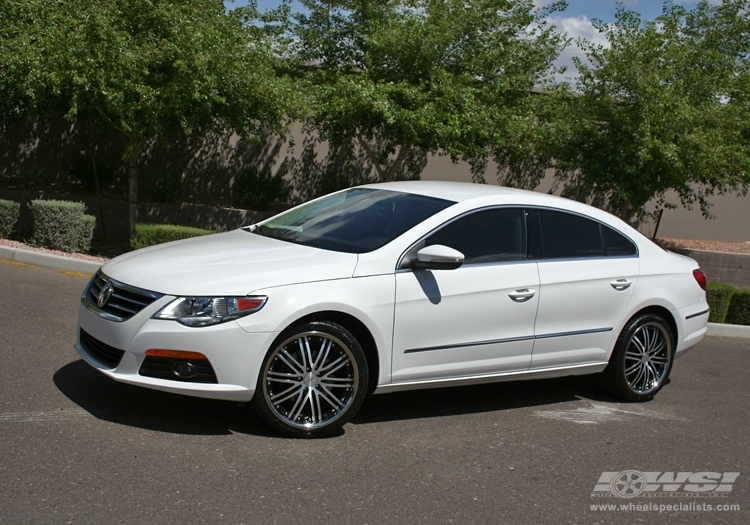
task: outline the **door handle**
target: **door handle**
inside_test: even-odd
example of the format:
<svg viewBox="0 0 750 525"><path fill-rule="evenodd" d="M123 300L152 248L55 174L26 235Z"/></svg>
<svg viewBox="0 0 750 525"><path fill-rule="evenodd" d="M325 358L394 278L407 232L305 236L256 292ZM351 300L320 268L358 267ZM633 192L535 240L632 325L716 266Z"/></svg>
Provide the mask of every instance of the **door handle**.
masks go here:
<svg viewBox="0 0 750 525"><path fill-rule="evenodd" d="M535 289L521 289L515 291L508 294L511 299L516 302L524 302L529 300L535 295L536 291Z"/></svg>
<svg viewBox="0 0 750 525"><path fill-rule="evenodd" d="M630 287L632 283L630 280L626 279L618 279L613 281L609 284L616 290L619 291L623 291Z"/></svg>

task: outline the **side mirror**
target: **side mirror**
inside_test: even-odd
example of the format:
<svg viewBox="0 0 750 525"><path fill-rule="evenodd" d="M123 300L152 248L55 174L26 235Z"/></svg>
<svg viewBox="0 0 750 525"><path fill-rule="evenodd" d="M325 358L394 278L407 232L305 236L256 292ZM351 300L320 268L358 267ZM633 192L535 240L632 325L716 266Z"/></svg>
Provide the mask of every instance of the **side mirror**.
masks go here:
<svg viewBox="0 0 750 525"><path fill-rule="evenodd" d="M460 252L452 248L442 245L431 245L420 249L417 253L417 260L413 260L412 267L417 270L422 269L445 270L457 269L464 263L464 255Z"/></svg>

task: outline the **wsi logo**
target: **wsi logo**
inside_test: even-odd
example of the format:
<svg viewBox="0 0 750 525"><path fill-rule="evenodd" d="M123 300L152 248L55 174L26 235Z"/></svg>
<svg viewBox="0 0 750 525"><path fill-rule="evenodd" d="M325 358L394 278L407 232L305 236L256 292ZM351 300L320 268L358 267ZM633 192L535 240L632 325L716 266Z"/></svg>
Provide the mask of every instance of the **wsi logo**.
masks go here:
<svg viewBox="0 0 750 525"><path fill-rule="evenodd" d="M726 496L732 489L734 483L740 472L644 472L632 470L617 472L603 472L593 490L592 497L609 497L613 496L623 498L646 497L686 497L709 496L717 497Z"/></svg>

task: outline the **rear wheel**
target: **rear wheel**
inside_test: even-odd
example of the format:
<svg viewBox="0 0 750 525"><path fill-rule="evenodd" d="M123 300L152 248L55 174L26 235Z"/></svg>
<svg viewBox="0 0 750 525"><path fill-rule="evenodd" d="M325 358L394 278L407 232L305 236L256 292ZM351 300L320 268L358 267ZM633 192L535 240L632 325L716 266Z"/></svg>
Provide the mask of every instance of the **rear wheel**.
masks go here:
<svg viewBox="0 0 750 525"><path fill-rule="evenodd" d="M267 423L278 431L294 437L321 437L339 430L358 410L367 392L368 374L365 355L357 340L342 326L329 322L313 322L295 327L280 337L264 360L253 401L254 408Z"/></svg>
<svg viewBox="0 0 750 525"><path fill-rule="evenodd" d="M674 351L674 336L668 323L659 315L647 313L634 317L625 327L619 337L608 366L603 373L606 386L617 396L629 401L639 402L650 400L666 383L673 363Z"/></svg>

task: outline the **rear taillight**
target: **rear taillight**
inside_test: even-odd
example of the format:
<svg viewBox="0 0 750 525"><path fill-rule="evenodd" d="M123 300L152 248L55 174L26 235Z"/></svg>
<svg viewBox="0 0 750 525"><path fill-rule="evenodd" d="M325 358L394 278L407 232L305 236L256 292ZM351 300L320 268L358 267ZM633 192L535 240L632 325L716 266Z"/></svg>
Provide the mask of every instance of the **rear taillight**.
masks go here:
<svg viewBox="0 0 750 525"><path fill-rule="evenodd" d="M693 271L693 275L695 279L701 288L706 292L707 286L707 278L705 273L699 268L694 270Z"/></svg>

